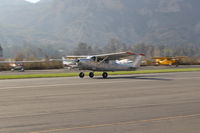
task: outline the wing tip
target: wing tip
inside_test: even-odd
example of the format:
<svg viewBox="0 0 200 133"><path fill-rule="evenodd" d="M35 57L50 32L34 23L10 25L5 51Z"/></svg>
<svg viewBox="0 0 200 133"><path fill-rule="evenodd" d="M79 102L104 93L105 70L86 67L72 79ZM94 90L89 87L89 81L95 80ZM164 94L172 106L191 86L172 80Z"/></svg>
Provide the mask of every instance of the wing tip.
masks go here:
<svg viewBox="0 0 200 133"><path fill-rule="evenodd" d="M137 55L135 53L131 52L127 52L127 54L132 55Z"/></svg>
<svg viewBox="0 0 200 133"><path fill-rule="evenodd" d="M141 53L139 54L131 52L127 52L127 54L132 55L138 55L145 56L145 54Z"/></svg>
<svg viewBox="0 0 200 133"><path fill-rule="evenodd" d="M138 55L144 56L146 55L142 53Z"/></svg>

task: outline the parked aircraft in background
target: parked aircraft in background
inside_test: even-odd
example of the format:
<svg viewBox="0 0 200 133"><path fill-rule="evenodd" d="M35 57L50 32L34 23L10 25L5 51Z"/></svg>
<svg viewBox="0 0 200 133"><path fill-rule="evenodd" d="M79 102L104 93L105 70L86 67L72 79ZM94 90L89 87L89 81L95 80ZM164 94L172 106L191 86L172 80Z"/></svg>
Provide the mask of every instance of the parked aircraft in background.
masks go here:
<svg viewBox="0 0 200 133"><path fill-rule="evenodd" d="M186 57L178 56L176 57L155 57L153 58L154 60L155 65L169 65L170 66L175 65L177 68L179 64L181 59Z"/></svg>
<svg viewBox="0 0 200 133"><path fill-rule="evenodd" d="M97 71L101 71L103 72L102 75L103 78L107 78L108 74L107 72L112 71L133 71L140 67L141 62L144 55L145 54L138 54L130 52L121 52L117 53L113 53L96 55L84 56L68 56L65 58L72 59L74 63L76 63L77 68L79 68L79 70L89 70L93 71L89 73L89 77L92 78L94 77L94 72ZM126 58L130 56L136 56L135 60L133 61L124 58ZM85 76L84 72L80 72L79 75L80 78L82 78Z"/></svg>
<svg viewBox="0 0 200 133"><path fill-rule="evenodd" d="M72 69L77 68L77 64L76 59L70 59L62 57L62 60L63 66L69 68L67 69Z"/></svg>
<svg viewBox="0 0 200 133"><path fill-rule="evenodd" d="M64 68L72 69L77 68L77 61L76 63L77 58L74 58L62 57L62 59L51 59L48 61L62 61L62 63Z"/></svg>

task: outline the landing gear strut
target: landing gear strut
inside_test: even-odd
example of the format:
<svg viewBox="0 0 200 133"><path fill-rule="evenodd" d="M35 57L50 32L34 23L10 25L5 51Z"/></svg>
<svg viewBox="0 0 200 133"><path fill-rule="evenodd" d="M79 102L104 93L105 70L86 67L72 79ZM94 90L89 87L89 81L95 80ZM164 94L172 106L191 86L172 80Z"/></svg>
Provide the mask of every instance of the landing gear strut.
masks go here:
<svg viewBox="0 0 200 133"><path fill-rule="evenodd" d="M93 78L94 77L94 73L92 72L90 72L89 75L90 78Z"/></svg>
<svg viewBox="0 0 200 133"><path fill-rule="evenodd" d="M80 78L84 78L85 74L82 72L80 72L79 75Z"/></svg>
<svg viewBox="0 0 200 133"><path fill-rule="evenodd" d="M108 73L107 72L103 72L102 76L104 79L108 77Z"/></svg>

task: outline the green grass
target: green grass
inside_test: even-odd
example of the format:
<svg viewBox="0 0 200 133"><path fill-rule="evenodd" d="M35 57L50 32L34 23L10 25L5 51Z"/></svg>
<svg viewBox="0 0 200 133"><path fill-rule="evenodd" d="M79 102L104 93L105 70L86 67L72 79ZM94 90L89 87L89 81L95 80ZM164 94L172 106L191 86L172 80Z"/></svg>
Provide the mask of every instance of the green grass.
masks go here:
<svg viewBox="0 0 200 133"><path fill-rule="evenodd" d="M185 72L200 71L200 68L180 68L176 69L167 69L151 70L146 70L130 71L125 71L113 72L109 72L109 75L120 75L137 74L141 74L158 73L162 73L179 72ZM78 76L79 73L77 72L73 72L75 73L61 73L45 74L32 74L16 75L0 75L0 79L17 79L34 78L44 78L61 77L71 77ZM98 76L102 74L102 72L95 72L95 76ZM88 72L86 72L85 74L87 77L88 73Z"/></svg>

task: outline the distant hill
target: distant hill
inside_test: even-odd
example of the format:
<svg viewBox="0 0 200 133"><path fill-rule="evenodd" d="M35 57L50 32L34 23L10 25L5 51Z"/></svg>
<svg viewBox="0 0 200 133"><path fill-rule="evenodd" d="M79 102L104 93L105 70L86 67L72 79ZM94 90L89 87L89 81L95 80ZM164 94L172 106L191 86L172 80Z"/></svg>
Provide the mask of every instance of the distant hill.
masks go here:
<svg viewBox="0 0 200 133"><path fill-rule="evenodd" d="M9 49L19 46L31 45L41 47L56 47L53 49L61 49L68 50L69 47L72 47L79 42L84 42L96 45L105 45L113 38L117 39L125 43L130 44L141 42L158 45L158 44L167 45L179 45L191 43L199 45L200 39L200 16L199 14L200 10L199 6L200 2L199 0L43 0L36 4L31 4L22 0L1 0L0 7L0 42L9 54Z"/></svg>

